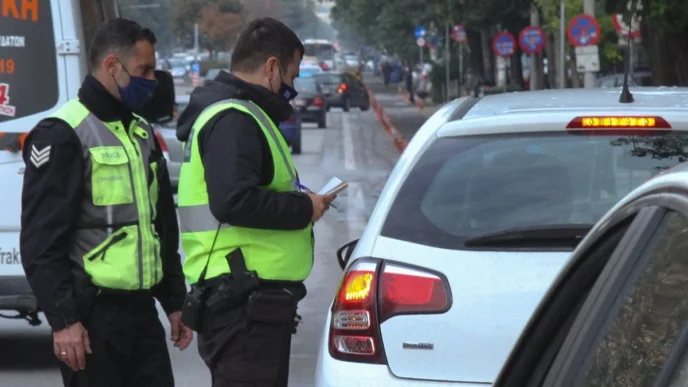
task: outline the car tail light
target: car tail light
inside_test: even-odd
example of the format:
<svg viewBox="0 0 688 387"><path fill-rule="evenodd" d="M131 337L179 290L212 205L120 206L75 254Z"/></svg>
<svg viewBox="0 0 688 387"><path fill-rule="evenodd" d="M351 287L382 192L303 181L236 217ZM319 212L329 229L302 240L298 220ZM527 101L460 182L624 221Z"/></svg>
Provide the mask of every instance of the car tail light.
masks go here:
<svg viewBox="0 0 688 387"><path fill-rule="evenodd" d="M612 133L626 135L631 135L654 134L671 129L671 125L666 120L661 117L655 116L580 116L575 118L568 124L566 128L575 132L591 135L597 134L606 135Z"/></svg>
<svg viewBox="0 0 688 387"><path fill-rule="evenodd" d="M347 84L345 83L341 83L338 88L338 93L340 93L340 94L347 90Z"/></svg>
<svg viewBox="0 0 688 387"><path fill-rule="evenodd" d="M385 364L386 358L380 334L380 324L397 315L410 314L429 314L446 312L451 305L449 291L443 278L439 275L427 271L398 264L367 260L359 260L345 274L333 305L328 345L331 356L339 360L370 363Z"/></svg>
<svg viewBox="0 0 688 387"><path fill-rule="evenodd" d="M166 142L163 137L158 131L154 132L156 137L157 137L159 143L162 151L165 152L169 151L168 150L168 148Z"/></svg>
<svg viewBox="0 0 688 387"><path fill-rule="evenodd" d="M320 106L324 105L324 101L322 97L320 96L316 96L313 101L312 105L315 106Z"/></svg>

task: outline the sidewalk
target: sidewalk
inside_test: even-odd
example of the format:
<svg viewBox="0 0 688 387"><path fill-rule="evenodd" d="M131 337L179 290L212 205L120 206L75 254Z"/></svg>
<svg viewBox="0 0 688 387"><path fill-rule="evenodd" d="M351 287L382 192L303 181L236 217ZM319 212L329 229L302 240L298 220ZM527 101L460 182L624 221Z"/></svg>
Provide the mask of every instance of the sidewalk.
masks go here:
<svg viewBox="0 0 688 387"><path fill-rule="evenodd" d="M440 106L425 107L421 108L418 106L411 105L407 98L403 95L398 93L397 85L390 85L387 89L379 78L372 78L370 79L365 79L365 83L371 95L371 107L377 113L378 117L384 128L393 138L398 149L402 151L417 131L425 122Z"/></svg>

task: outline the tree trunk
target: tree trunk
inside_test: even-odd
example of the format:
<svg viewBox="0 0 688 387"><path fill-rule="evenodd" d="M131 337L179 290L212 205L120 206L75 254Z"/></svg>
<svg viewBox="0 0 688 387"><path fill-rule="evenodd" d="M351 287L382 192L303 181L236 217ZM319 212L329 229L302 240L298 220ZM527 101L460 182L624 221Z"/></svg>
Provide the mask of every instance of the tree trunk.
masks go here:
<svg viewBox="0 0 688 387"><path fill-rule="evenodd" d="M483 29L481 32L481 46L482 50L483 70L484 68L483 75L484 79L494 85L495 79L495 74L493 64L491 47L490 46L490 33L489 29Z"/></svg>

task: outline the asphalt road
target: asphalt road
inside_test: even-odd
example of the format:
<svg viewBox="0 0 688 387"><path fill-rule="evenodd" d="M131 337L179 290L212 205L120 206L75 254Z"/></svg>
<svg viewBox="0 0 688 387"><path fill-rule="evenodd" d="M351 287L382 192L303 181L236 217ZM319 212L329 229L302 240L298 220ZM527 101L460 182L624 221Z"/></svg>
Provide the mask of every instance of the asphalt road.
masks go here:
<svg viewBox="0 0 688 387"><path fill-rule="evenodd" d="M345 113L334 110L328 114L328 129L316 129L314 125L306 124L303 134L303 155L293 156L303 183L315 191L334 175L350 182L349 189L340 194L335 203L339 209L331 209L316 225L315 267L307 282L309 294L301 303L299 312L304 319L293 341L290 386L303 387L312 386L317 351L325 324L326 313L332 300L342 273L335 259L336 248L349 240L359 237L388 176L398 157L398 153L390 138L381 127L374 113L355 110ZM46 323L39 327L31 327L23 321L0 319L0 387L52 387L61 385L57 361L52 354L50 330ZM210 386L209 372L199 358L194 344L183 353L170 346L177 386L188 387ZM166 318L161 310L160 317L167 327ZM179 93L188 91L180 88ZM411 130L407 124L404 130Z"/></svg>

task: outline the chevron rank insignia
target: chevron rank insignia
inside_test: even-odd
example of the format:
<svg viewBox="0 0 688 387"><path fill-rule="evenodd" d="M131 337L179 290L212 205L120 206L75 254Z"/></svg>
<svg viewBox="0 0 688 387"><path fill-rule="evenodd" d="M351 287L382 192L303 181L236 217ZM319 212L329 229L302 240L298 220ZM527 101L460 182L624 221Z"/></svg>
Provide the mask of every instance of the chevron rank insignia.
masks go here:
<svg viewBox="0 0 688 387"><path fill-rule="evenodd" d="M39 150L35 145L32 145L31 151L30 160L34 167L38 169L49 162L50 157L51 145L46 146Z"/></svg>

